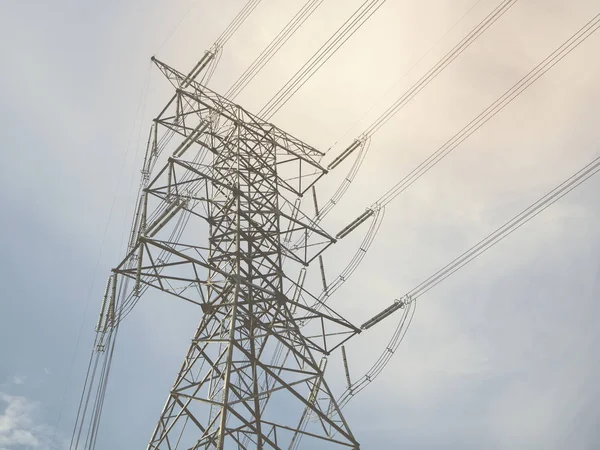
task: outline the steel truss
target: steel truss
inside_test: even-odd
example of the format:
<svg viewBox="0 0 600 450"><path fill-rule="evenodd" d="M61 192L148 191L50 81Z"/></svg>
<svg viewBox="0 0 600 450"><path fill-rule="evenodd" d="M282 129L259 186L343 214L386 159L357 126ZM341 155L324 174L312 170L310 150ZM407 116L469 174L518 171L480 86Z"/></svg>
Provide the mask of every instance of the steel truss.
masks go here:
<svg viewBox="0 0 600 450"><path fill-rule="evenodd" d="M147 449L294 449L302 443L303 448L359 448L325 380L326 355L361 331L323 303L304 286L309 267L336 240L300 210L300 199L327 172L318 162L322 153L240 107L158 60L153 60L177 91L152 125L143 172L143 183L127 257L113 270L113 290L130 288L125 302L137 301L149 286L200 306L203 315L172 388ZM176 136L178 142L165 152L167 136ZM199 243L202 229L209 235L206 247ZM176 229L184 227L195 231L185 236Z"/></svg>

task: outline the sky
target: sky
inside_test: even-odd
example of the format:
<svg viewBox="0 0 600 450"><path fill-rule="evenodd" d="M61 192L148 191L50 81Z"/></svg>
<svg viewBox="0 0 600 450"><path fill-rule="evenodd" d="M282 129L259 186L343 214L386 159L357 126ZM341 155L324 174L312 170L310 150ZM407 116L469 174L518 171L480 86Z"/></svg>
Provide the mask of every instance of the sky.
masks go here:
<svg viewBox="0 0 600 450"><path fill-rule="evenodd" d="M139 178L145 134L151 121L170 94L168 85L150 64L152 54L185 72L200 58L243 5L243 1L136 0L95 3L60 0L53 2L4 0L0 17L0 138L1 264L0 278L0 450L68 448L106 276L122 255ZM404 342L381 377L346 407L345 414L362 448L395 449L593 449L599 439L600 361L597 356L600 279L600 176L596 176L419 299L416 316ZM600 75L600 36L590 38L386 208L386 216L375 243L353 278L339 290L332 306L356 324L372 316L599 155ZM335 234L597 13L600 8L596 0L521 0L373 138L366 162L343 200L323 224ZM498 0L389 0L272 120L276 125L319 149L339 151L497 5ZM193 308L155 295L139 305L122 326L97 449L145 448L200 314ZM250 111L257 111L361 2L328 0L236 100ZM210 87L224 93L304 2L264 0L227 44ZM358 378L373 363L373 349L383 349L395 325L392 319L362 335L348 347L351 376ZM329 274L340 270L360 242L360 232L325 256ZM324 181L323 199L344 176L340 171Z"/></svg>

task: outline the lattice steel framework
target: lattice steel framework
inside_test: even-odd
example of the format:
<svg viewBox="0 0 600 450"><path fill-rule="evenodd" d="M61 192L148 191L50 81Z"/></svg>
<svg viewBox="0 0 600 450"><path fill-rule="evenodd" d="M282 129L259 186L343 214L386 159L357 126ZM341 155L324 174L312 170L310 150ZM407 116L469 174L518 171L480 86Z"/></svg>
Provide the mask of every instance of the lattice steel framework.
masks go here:
<svg viewBox="0 0 600 450"><path fill-rule="evenodd" d="M329 308L304 286L308 268L336 240L301 210L300 200L327 171L318 163L322 153L247 111L158 60L153 61L176 88L175 95L152 124L143 172L143 181L128 255L113 272L112 289L123 291L121 306L136 302L149 286L201 306L202 317L149 444L148 449L285 449L304 448L359 448L324 378L327 355L360 330ZM201 230L208 232L208 245L201 245ZM166 149L171 137L179 142ZM114 300L109 314L114 317Z"/></svg>

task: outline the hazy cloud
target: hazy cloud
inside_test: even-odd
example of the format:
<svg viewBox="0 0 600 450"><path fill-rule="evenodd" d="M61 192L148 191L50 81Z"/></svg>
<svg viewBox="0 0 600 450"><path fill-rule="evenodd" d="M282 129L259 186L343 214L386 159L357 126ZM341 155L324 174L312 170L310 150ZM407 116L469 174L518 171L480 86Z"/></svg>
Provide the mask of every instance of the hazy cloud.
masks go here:
<svg viewBox="0 0 600 450"><path fill-rule="evenodd" d="M24 377L17 376L13 376L11 381L12 381L13 384L18 385L22 385L26 382L25 381Z"/></svg>
<svg viewBox="0 0 600 450"><path fill-rule="evenodd" d="M39 404L33 402L22 396L14 396L3 393L0 393L0 433L0 450L50 449L50 442L52 434L49 426L38 421L39 409Z"/></svg>

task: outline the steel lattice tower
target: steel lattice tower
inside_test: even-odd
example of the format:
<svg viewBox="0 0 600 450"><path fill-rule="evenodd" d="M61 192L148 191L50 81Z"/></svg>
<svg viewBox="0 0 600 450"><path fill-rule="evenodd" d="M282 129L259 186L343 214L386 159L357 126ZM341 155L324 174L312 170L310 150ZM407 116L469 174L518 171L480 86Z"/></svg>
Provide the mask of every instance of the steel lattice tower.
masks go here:
<svg viewBox="0 0 600 450"><path fill-rule="evenodd" d="M202 317L149 444L148 449L286 449L303 448L359 448L325 380L326 356L360 330L329 308L303 286L310 266L335 240L299 208L301 199L327 171L318 163L322 153L254 115L165 64L152 59L177 90L173 98L154 121L149 138L141 191L128 255L114 271L110 284L115 300L119 288L122 300L109 302L108 321L113 320L115 308L138 300L149 286L202 306ZM166 157L161 144L169 134L179 139ZM202 246L200 221L208 233L208 245ZM195 230L184 237L183 228Z"/></svg>
<svg viewBox="0 0 600 450"><path fill-rule="evenodd" d="M357 328L326 305L327 300L358 266L378 231L385 206L524 91L598 29L598 14L411 172L403 178L333 238L318 224L338 202L361 166L371 136L430 81L516 2L512 0L503 2L331 162L324 168L320 162L324 154L195 81L205 69L212 75L211 65L223 44L258 3L251 1L187 76L153 58L154 63L175 88L175 94L153 122L150 131L127 255L109 276L96 329L96 336L69 449L94 449L119 325L150 287L196 305L200 321L147 448L152 449L286 449L359 448L340 409L380 374L402 341L414 315L416 299L486 251L599 171L599 157ZM358 333L371 328L393 314L400 318L389 342L368 371L352 383L344 343ZM344 270L328 285L321 253L372 217L371 224L355 254ZM320 211L315 186L319 180L353 153L358 153L344 181ZM336 400L325 379L328 355L340 347L347 388ZM294 76L266 110L268 115L277 110L298 80ZM314 212L306 212L306 194L311 190ZM314 289L315 265L324 288Z"/></svg>

